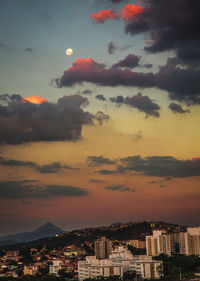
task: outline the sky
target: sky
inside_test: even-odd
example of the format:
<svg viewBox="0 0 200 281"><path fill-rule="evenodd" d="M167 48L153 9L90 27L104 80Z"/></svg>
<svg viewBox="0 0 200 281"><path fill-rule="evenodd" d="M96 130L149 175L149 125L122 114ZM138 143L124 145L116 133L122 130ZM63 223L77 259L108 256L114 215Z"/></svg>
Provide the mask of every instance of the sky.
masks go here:
<svg viewBox="0 0 200 281"><path fill-rule="evenodd" d="M81 227L105 225L120 221L128 221L159 220L186 225L199 225L200 205L200 132L199 128L200 114L200 35L199 0L73 0L0 0L0 190L0 236L34 229L47 222L51 222L65 230L77 229ZM65 54L68 48L74 49L72 55Z"/></svg>

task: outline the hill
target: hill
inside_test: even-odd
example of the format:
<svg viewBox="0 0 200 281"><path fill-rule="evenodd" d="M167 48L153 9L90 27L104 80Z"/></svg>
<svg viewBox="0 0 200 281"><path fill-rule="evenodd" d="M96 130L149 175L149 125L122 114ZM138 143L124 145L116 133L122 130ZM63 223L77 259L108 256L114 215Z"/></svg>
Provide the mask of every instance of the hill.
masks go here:
<svg viewBox="0 0 200 281"><path fill-rule="evenodd" d="M64 231L51 223L47 223L45 224L31 232L17 233L19 234L10 235L2 237L0 237L0 246L11 245L20 243L29 242L43 238L52 237L53 237L57 234L65 233L64 232Z"/></svg>

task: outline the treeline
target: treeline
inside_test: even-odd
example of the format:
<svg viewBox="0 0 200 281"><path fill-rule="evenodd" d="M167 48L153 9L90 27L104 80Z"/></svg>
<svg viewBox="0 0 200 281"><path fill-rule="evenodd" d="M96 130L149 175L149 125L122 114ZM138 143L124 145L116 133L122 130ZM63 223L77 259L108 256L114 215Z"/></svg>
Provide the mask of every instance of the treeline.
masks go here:
<svg viewBox="0 0 200 281"><path fill-rule="evenodd" d="M161 254L161 255L154 257L154 259L163 261L163 269L161 273L161 278L160 280L174 281L187 279L191 278L195 276L194 272L200 272L200 258L199 256L191 255L189 256L181 254L177 254L170 256L166 256L168 255Z"/></svg>

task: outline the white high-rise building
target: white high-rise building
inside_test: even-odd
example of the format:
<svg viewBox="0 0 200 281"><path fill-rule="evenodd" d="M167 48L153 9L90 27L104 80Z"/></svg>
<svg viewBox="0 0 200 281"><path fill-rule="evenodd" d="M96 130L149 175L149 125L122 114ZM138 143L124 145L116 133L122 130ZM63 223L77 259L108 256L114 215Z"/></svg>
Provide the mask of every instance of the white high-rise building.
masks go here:
<svg viewBox="0 0 200 281"><path fill-rule="evenodd" d="M118 275L122 277L124 272L129 271L135 271L143 277L141 278L160 278L159 270L162 266L162 261L152 260L152 257L143 255L137 256L133 256L130 251L122 247L119 247L112 251L112 253L109 257L109 259L101 260L94 257L86 257L86 261L78 261L78 270L79 280L81 281L86 278L93 278L100 275L108 277L114 275Z"/></svg>
<svg viewBox="0 0 200 281"><path fill-rule="evenodd" d="M179 241L180 253L182 253L188 255L200 255L200 227L189 227L188 229L187 227L187 232L179 234Z"/></svg>
<svg viewBox="0 0 200 281"><path fill-rule="evenodd" d="M148 256L156 256L162 253L169 255L170 255L175 252L175 238L174 234L163 234L162 231L158 230L153 231L153 236L146 236L146 252Z"/></svg>

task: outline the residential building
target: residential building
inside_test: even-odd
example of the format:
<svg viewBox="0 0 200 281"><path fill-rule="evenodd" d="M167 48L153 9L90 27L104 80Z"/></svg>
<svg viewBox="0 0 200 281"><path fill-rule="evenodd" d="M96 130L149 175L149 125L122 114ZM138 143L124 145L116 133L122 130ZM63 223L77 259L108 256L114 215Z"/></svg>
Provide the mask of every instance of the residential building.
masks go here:
<svg viewBox="0 0 200 281"><path fill-rule="evenodd" d="M78 272L79 280L81 281L86 278L93 278L100 275L107 276L118 275L122 277L124 272L129 271L135 271L143 278L154 278L156 279L160 277L159 272L159 268L162 268L162 261L152 260L152 257L143 255L139 256L133 256L130 251L123 247L119 247L112 251L112 253L108 259L101 260L96 258L95 256L88 256L85 261L78 261Z"/></svg>
<svg viewBox="0 0 200 281"><path fill-rule="evenodd" d="M35 276L38 271L38 266L32 265L28 265L30 266L24 266L24 275L30 275Z"/></svg>
<svg viewBox="0 0 200 281"><path fill-rule="evenodd" d="M170 255L173 253L175 253L175 235L173 234L163 234L163 232L159 230L154 230L152 236L146 236L146 252L148 256L156 256L162 253L169 255Z"/></svg>
<svg viewBox="0 0 200 281"><path fill-rule="evenodd" d="M126 245L130 245L136 248L137 249L145 249L146 247L146 241L140 240L131 240L127 242L126 241Z"/></svg>
<svg viewBox="0 0 200 281"><path fill-rule="evenodd" d="M188 229L187 227L187 232L181 233L179 235L179 241L180 253L188 255L200 255L200 227L189 227Z"/></svg>
<svg viewBox="0 0 200 281"><path fill-rule="evenodd" d="M61 270L62 269L61 264L62 266L62 261L60 260L53 260L52 262L53 264L49 266L49 273L52 274L58 275L59 270Z"/></svg>
<svg viewBox="0 0 200 281"><path fill-rule="evenodd" d="M101 239L96 240L95 243L95 255L97 259L104 259L108 258L112 251L112 241L109 240L105 238L107 237L101 237Z"/></svg>

